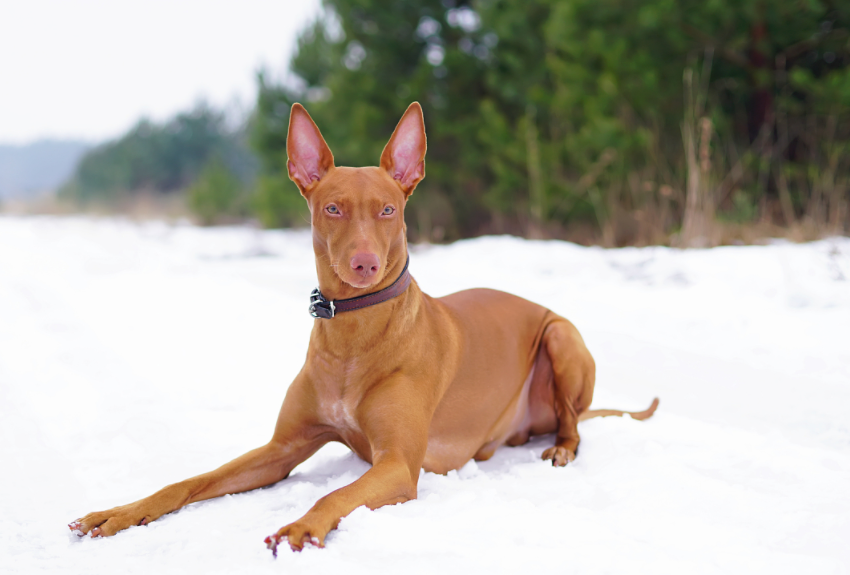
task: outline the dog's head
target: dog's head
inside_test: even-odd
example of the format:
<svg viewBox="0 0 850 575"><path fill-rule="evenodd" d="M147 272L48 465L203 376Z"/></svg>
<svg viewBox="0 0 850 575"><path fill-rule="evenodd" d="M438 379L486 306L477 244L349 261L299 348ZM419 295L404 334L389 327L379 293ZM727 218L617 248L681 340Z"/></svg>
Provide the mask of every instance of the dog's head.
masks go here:
<svg viewBox="0 0 850 575"><path fill-rule="evenodd" d="M404 209L407 199L424 176L424 159L426 151L426 138L421 107L414 101L403 115L381 155L379 167L335 167L332 154L316 125L302 105L295 103L291 111L287 142L288 167L289 177L298 187L309 204L320 283L337 298L349 297L388 280L393 281L404 265L407 255L404 218Z"/></svg>

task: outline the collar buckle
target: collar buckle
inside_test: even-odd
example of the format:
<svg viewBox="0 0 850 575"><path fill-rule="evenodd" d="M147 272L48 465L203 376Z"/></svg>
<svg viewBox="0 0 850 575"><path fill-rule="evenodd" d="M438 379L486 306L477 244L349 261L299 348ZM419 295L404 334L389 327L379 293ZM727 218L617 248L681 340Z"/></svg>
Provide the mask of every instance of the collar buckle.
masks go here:
<svg viewBox="0 0 850 575"><path fill-rule="evenodd" d="M335 313L335 306L333 301L330 301L325 298L317 286L310 294L310 305L308 308L310 315L315 318L330 319L334 317Z"/></svg>

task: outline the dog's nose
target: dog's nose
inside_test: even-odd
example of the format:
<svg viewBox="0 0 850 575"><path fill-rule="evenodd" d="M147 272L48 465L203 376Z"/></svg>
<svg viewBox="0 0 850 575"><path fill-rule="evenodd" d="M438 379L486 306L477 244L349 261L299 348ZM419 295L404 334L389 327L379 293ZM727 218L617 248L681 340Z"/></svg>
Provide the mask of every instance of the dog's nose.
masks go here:
<svg viewBox="0 0 850 575"><path fill-rule="evenodd" d="M351 259L350 264L352 269L359 275L366 279L367 279L375 275L378 271L380 267L380 261L374 253L362 252L354 255Z"/></svg>

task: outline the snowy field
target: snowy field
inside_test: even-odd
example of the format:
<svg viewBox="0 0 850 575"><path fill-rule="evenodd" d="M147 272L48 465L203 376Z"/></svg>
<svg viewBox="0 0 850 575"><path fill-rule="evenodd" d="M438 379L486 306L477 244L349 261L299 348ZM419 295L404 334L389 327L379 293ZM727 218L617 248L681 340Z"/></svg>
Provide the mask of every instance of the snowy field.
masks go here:
<svg viewBox="0 0 850 575"><path fill-rule="evenodd" d="M654 574L731 573L850 573L850 239L682 252L664 248L608 250L493 236L449 245L412 247L411 272L426 292L437 296L473 286L507 290L548 306L577 324L599 366L594 407L644 409L656 395L662 399L658 413L648 422L606 417L581 423L582 449L573 465L557 469L538 458L554 439L546 436L444 476L422 473L418 500L374 511L357 509L327 538L327 548L271 556L262 538L304 514L319 497L358 478L368 467L338 443L324 448L285 480L268 488L200 503L108 539L72 540L66 524L88 512L134 501L165 485L211 469L269 440L286 386L302 365L312 321L305 310L315 274L309 232L260 232L244 228L210 229L104 220L5 217L0 226L0 573L335 573L639 573Z"/></svg>

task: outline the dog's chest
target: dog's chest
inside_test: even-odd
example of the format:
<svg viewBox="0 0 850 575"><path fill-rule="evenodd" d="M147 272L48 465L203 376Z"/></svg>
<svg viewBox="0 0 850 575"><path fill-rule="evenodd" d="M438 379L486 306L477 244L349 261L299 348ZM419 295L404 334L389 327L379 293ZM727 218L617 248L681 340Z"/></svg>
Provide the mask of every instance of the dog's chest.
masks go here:
<svg viewBox="0 0 850 575"><path fill-rule="evenodd" d="M360 457L366 461L371 461L371 445L365 430L368 426L361 408L362 401L388 378L390 368L358 355L341 353L335 357L317 352L308 368L309 376L313 383L316 400L316 414L320 424L336 431L340 440L347 445Z"/></svg>
<svg viewBox="0 0 850 575"><path fill-rule="evenodd" d="M351 387L344 374L340 374L335 377L325 379L322 385L317 386L318 407L317 414L321 422L342 432L347 431L361 431L355 416L357 408L357 403L355 399L358 395Z"/></svg>
<svg viewBox="0 0 850 575"><path fill-rule="evenodd" d="M334 429L338 435L340 441L345 444L363 460L371 462L371 448L368 440L363 432L355 415L357 407L350 400L346 401L346 397L338 396L333 399L325 396L320 403L318 412L319 418L323 424Z"/></svg>
<svg viewBox="0 0 850 575"><path fill-rule="evenodd" d="M335 428L341 432L350 431L359 433L361 429L356 417L359 399L363 397L362 383L364 379L363 369L368 370L368 366L363 366L360 358L353 358L341 359L337 357L323 357L320 353L319 358L323 360L314 364L315 369L311 373L318 401L317 415L322 424Z"/></svg>
<svg viewBox="0 0 850 575"><path fill-rule="evenodd" d="M359 432L360 428L354 416L354 411L357 407L349 404L341 394L334 394L322 398L319 408L319 417L325 425L329 425L341 431L355 431Z"/></svg>

